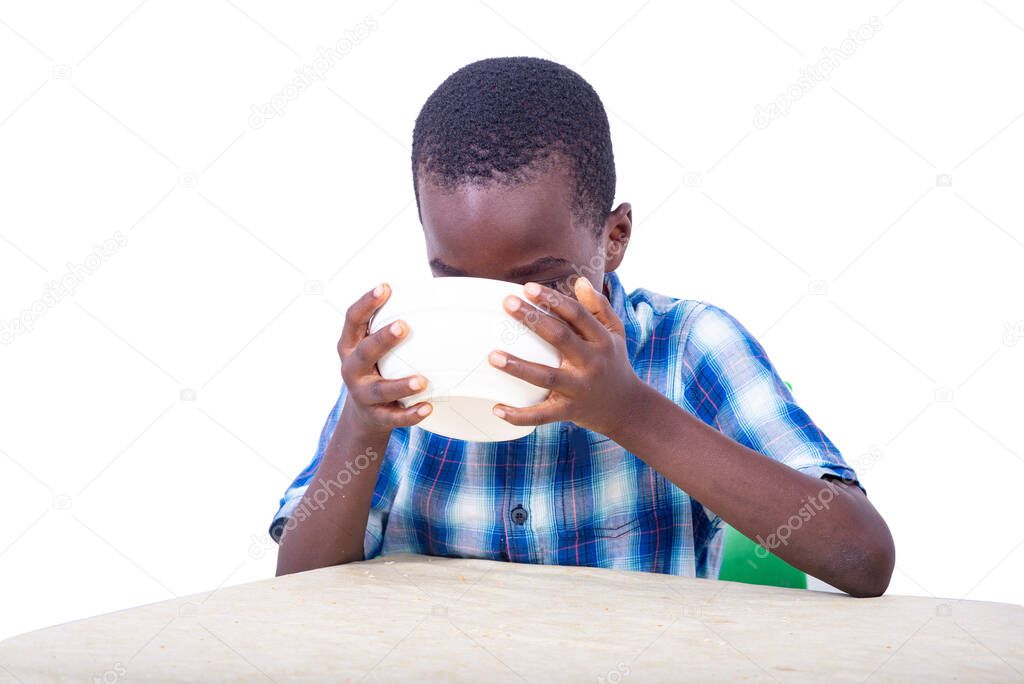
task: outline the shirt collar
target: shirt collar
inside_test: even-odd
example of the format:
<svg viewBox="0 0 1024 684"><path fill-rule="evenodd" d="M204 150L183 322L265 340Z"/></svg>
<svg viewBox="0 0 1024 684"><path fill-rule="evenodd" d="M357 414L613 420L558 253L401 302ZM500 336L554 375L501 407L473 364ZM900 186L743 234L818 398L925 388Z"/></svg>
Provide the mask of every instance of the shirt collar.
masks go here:
<svg viewBox="0 0 1024 684"><path fill-rule="evenodd" d="M616 273L613 271L605 274L604 285L608 292L608 299L614 311L622 321L624 325L629 357L631 361L635 358L642 334L641 323L637 316L636 311Z"/></svg>

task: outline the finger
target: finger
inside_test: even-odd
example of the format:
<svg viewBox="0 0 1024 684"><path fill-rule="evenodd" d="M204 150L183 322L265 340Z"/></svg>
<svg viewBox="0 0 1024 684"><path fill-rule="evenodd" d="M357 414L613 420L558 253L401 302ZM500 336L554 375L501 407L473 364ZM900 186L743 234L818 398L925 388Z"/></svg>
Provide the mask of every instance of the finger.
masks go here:
<svg viewBox="0 0 1024 684"><path fill-rule="evenodd" d="M615 312L609 300L595 289L588 279L580 277L574 285L575 291L578 302L592 317L596 321L607 330L625 335L624 325Z"/></svg>
<svg viewBox="0 0 1024 684"><path fill-rule="evenodd" d="M524 290L529 300L546 311L550 311L565 321L585 339L592 341L599 341L606 332L603 324L596 320L593 315L576 300L554 289L532 282L525 284ZM584 277L577 280L586 280Z"/></svg>
<svg viewBox="0 0 1024 684"><path fill-rule="evenodd" d="M408 334L409 329L407 324L401 320L397 320L390 325L380 329L362 339L356 346L349 356L345 363L353 368L356 376L367 374L380 359L385 354L399 344Z"/></svg>
<svg viewBox="0 0 1024 684"><path fill-rule="evenodd" d="M378 308L386 302L390 295L391 289L386 283L382 283L372 290L365 293L348 308L338 346L339 355L344 359L353 351L358 343L366 336L368 323Z"/></svg>
<svg viewBox="0 0 1024 684"><path fill-rule="evenodd" d="M428 416L432 411L432 405L425 402L420 402L409 407L403 407L399 404L395 406L384 406L375 408L382 422L397 427L408 427L418 423Z"/></svg>
<svg viewBox="0 0 1024 684"><path fill-rule="evenodd" d="M424 377L416 375L399 379L385 379L375 376L364 376L364 380L355 384L351 389L352 393L356 400L363 404L370 405L376 405L389 404L417 393L427 387L427 382Z"/></svg>
<svg viewBox="0 0 1024 684"><path fill-rule="evenodd" d="M494 350L488 357L490 363L496 368L536 386L553 390L565 390L570 383L570 377L565 370L538 363L528 361L502 351Z"/></svg>
<svg viewBox="0 0 1024 684"><path fill-rule="evenodd" d="M584 340L568 324L556 317L547 314L529 304L524 300L510 294L504 301L504 307L507 313L537 334L556 348L566 357L573 360L580 360L583 355L582 347Z"/></svg>
<svg viewBox="0 0 1024 684"><path fill-rule="evenodd" d="M532 407L520 408L508 406L504 404L496 404L493 409L493 413L500 418L511 424L521 426L534 426L554 422L561 420L559 407L549 400Z"/></svg>

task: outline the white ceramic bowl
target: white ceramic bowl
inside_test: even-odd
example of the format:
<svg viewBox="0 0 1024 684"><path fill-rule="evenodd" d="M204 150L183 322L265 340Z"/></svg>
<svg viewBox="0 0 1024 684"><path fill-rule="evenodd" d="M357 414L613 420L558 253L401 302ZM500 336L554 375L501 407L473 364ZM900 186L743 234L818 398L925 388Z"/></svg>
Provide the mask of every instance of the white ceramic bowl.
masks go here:
<svg viewBox="0 0 1024 684"><path fill-rule="evenodd" d="M433 412L417 425L440 435L468 441L490 442L512 440L528 435L535 429L531 426L515 426L495 416L491 410L497 402L516 407L532 406L545 400L548 391L494 368L487 359L491 350L499 349L528 360L555 367L560 365L561 357L556 349L506 312L503 307L503 299L510 294L523 297L522 285L498 280L464 277L438 277L394 282L391 296L371 320L370 331L375 332L398 319L404 320L409 326L408 336L378 362L381 376L393 379L421 373L429 381L426 389L401 401L406 407L421 401L430 401ZM538 310L536 315L549 315Z"/></svg>

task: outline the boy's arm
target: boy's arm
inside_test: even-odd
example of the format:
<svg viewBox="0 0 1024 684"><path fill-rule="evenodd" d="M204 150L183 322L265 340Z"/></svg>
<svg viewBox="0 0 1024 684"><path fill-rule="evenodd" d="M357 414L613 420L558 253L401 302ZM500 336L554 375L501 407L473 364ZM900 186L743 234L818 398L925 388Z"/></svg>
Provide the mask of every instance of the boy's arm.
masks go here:
<svg viewBox="0 0 1024 684"><path fill-rule="evenodd" d="M894 565L894 544L886 524L860 489L843 483L831 482L803 473L743 445L710 426L640 380L629 363L623 326L606 299L592 288L586 278L578 278L575 290L578 302L548 288L527 284L526 297L558 317L537 315L518 298L508 298L505 310L560 349L564 360L558 370L528 362L502 352L492 353L491 364L531 383L552 389L548 399L539 406L521 409L500 405L494 411L509 422L523 426L567 419L612 438L751 539L775 539L785 529L789 534L785 544L770 549L785 561L855 596L878 596L887 588ZM801 524L791 522L796 515Z"/></svg>
<svg viewBox="0 0 1024 684"><path fill-rule="evenodd" d="M431 405L422 401L405 408L398 400L416 393L426 386L427 379L419 375L396 379L383 379L375 366L381 357L405 338L410 329L403 320L368 335L368 324L375 311L387 301L391 291L388 285L382 284L365 294L348 309L338 348L347 395L337 424L315 473L285 526L280 539L276 575L280 575L364 559L364 542L372 497L384 454L393 429L415 425L431 412ZM370 461L365 468L352 467L362 455Z"/></svg>
<svg viewBox="0 0 1024 684"><path fill-rule="evenodd" d="M280 538L276 574L279 575L364 560L364 540L372 497L391 430L376 433L352 419L351 412L347 406L342 411L338 424L314 476L296 508L307 513L293 518ZM352 468L352 462L359 453L367 456L369 465L361 470ZM349 473L343 480L341 473Z"/></svg>
<svg viewBox="0 0 1024 684"><path fill-rule="evenodd" d="M746 536L756 539L778 539L784 528L789 534L785 544L773 545L770 550L790 564L854 596L879 596L886 590L894 567L895 552L888 526L858 486L837 481L829 481L808 475L744 446L689 413L651 387L642 384L633 394L628 417L609 437L650 464L655 469ZM793 515L801 522L794 526Z"/></svg>

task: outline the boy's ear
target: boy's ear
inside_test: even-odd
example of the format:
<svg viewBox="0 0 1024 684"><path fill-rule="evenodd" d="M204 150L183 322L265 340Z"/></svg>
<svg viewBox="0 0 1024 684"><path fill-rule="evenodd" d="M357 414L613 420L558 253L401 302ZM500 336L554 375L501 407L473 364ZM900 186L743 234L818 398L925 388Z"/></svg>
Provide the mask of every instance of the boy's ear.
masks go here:
<svg viewBox="0 0 1024 684"><path fill-rule="evenodd" d="M627 202L623 202L610 213L606 221L602 235L604 240L603 249L605 261L605 272L610 272L616 270L622 262L631 235L632 225L632 216L631 205Z"/></svg>

